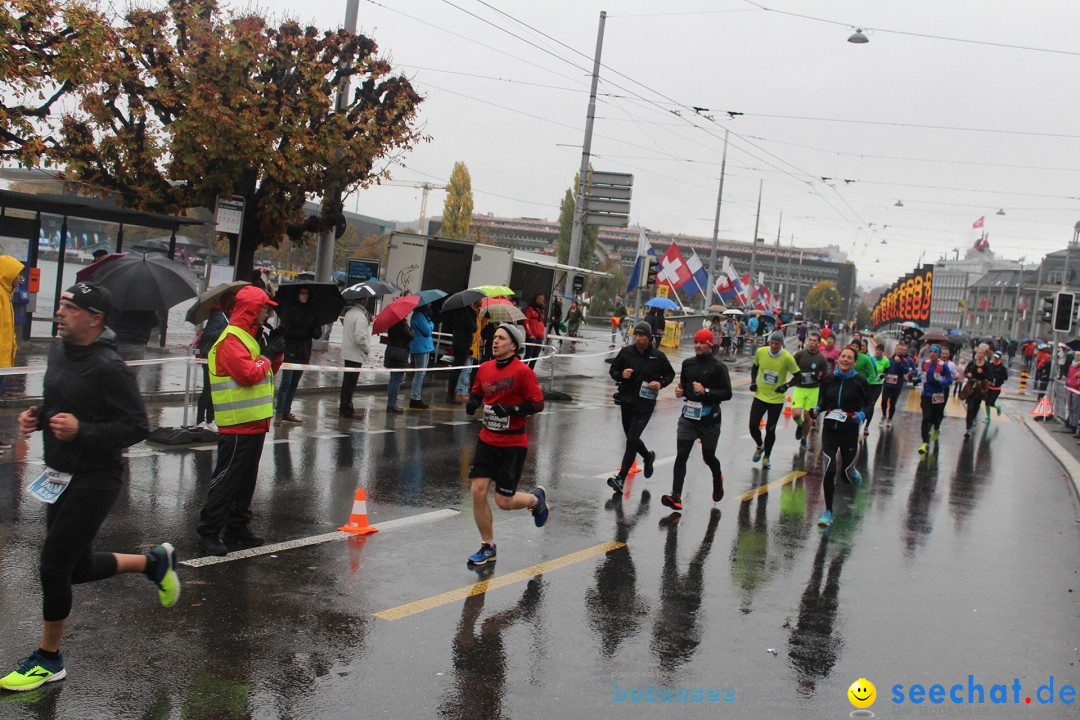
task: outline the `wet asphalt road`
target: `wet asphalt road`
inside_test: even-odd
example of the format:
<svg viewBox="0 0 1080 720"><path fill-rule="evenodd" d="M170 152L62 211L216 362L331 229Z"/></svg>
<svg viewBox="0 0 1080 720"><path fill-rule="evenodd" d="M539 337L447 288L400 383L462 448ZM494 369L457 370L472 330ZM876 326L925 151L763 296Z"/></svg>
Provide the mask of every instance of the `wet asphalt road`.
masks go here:
<svg viewBox="0 0 1080 720"><path fill-rule="evenodd" d="M205 567L182 568L183 595L176 609L164 610L146 579L130 575L78 588L64 648L69 679L26 695L0 694L0 718L533 718L708 717L832 718L849 716L848 685L863 676L877 685L876 716L952 715L1075 718L1077 705L1038 704L1033 693L1050 680L1080 688L1080 506L1062 471L1006 406L1006 415L964 443L962 418L946 418L939 455L920 462L917 413L902 409L890 431L873 430L859 462L865 487L838 486L835 525L826 533L815 526L824 504L813 453L799 454L789 418L782 419L771 471L752 463L746 420L751 396L742 390L725 407L720 455L728 496L714 508L698 450L690 459L685 512L677 523L658 500L670 487L678 407L673 397L660 403L644 438L660 458L653 478L634 477L624 497L614 499L603 480L619 462L622 435L609 381L600 377L562 382L576 402L554 403L530 424L532 442L522 486L546 485L553 508L548 526L537 530L526 512L495 514L499 558L486 592L409 605L480 581L464 560L478 546L465 477L478 427L457 405L387 417L382 397L357 397L360 418L339 421L334 397L300 397L295 408L305 425L274 429L264 452L255 506L255 530L275 543L329 533L346 521L358 483L366 487L371 521L377 523L451 508L458 513L359 539L338 540ZM99 536L97 548L126 552L170 539L184 560L196 553L195 518L215 458L213 448L160 452L141 445L131 449L130 481ZM0 466L0 663L7 665L36 647L40 624L36 557L43 532L43 509L21 490L40 470L37 438ZM892 686L967 684L969 675L986 688L1020 680L1019 705L894 704ZM652 685L713 690L727 701L664 703L614 699ZM177 409L154 409L152 424L176 424ZM373 615L403 606L403 618L390 620Z"/></svg>

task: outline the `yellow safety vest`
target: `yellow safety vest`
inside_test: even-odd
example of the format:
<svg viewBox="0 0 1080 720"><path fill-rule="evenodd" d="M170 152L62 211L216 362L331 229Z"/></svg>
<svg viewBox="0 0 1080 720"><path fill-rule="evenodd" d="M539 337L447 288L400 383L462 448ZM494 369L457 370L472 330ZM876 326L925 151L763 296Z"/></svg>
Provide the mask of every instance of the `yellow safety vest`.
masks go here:
<svg viewBox="0 0 1080 720"><path fill-rule="evenodd" d="M229 325L214 344L208 354L208 365L210 376L211 395L217 423L221 426L232 426L267 419L273 417L273 373L269 370L263 379L251 386L240 385L230 376L217 374L216 350L228 335L234 335L241 341L251 354L253 360L259 357L261 353L258 343L249 333L233 325Z"/></svg>

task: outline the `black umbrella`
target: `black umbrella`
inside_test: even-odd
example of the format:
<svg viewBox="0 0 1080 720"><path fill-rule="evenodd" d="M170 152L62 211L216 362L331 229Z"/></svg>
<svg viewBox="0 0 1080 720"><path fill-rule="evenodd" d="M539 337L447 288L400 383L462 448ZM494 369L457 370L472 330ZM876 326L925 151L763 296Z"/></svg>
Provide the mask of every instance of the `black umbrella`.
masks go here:
<svg viewBox="0 0 1080 720"><path fill-rule="evenodd" d="M1071 349L1075 351L1080 351L1080 337L1077 337L1070 340L1065 344Z"/></svg>
<svg viewBox="0 0 1080 720"><path fill-rule="evenodd" d="M194 274L180 263L159 256L129 255L104 264L94 275L94 281L108 289L111 295L112 306L120 310L166 310L183 301L195 297L197 280Z"/></svg>
<svg viewBox="0 0 1080 720"><path fill-rule="evenodd" d="M482 300L487 296L483 291L475 289L467 289L451 295L444 300L442 307L442 312L447 312L463 308Z"/></svg>
<svg viewBox="0 0 1080 720"><path fill-rule="evenodd" d="M300 304L298 296L300 290L305 289L309 291L308 305L315 309L316 321L319 325L327 325L336 321L346 301L335 283L322 283L304 282L286 284L279 287L274 297L275 301L281 306Z"/></svg>
<svg viewBox="0 0 1080 720"><path fill-rule="evenodd" d="M367 299L384 295L400 293L402 289L391 283L375 280L364 281L351 286L342 291L342 296L344 300L349 301L359 299Z"/></svg>

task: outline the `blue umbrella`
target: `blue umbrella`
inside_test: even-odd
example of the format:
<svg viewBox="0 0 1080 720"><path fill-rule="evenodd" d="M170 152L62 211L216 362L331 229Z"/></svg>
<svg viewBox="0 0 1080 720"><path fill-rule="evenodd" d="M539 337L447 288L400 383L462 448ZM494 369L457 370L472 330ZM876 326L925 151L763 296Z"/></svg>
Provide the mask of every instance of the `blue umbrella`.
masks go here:
<svg viewBox="0 0 1080 720"><path fill-rule="evenodd" d="M667 310L674 310L679 308L679 305L670 299L661 297L656 297L649 300L644 303L645 306L650 307L659 308Z"/></svg>
<svg viewBox="0 0 1080 720"><path fill-rule="evenodd" d="M970 334L964 330L958 329L952 329L948 330L948 335L959 336L965 338L970 338Z"/></svg>
<svg viewBox="0 0 1080 720"><path fill-rule="evenodd" d="M447 296L447 293L438 289L421 290L418 294L420 298L419 306L430 304Z"/></svg>

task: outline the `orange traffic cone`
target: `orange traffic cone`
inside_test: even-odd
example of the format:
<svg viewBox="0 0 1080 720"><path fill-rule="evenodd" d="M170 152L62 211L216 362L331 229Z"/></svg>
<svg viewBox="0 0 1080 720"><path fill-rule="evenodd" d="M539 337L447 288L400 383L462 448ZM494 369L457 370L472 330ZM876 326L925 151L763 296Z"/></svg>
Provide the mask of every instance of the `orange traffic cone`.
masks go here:
<svg viewBox="0 0 1080 720"><path fill-rule="evenodd" d="M635 474L641 471L641 469L638 465L635 457L631 467L628 472L628 476L629 475ZM619 471L621 471L623 467L619 466Z"/></svg>
<svg viewBox="0 0 1080 720"><path fill-rule="evenodd" d="M346 525L341 526L339 530L345 532L353 533L357 535L365 535L378 532L377 528L369 525L367 516L366 503L366 493L364 488L358 488L356 492L353 506L349 521Z"/></svg>
<svg viewBox="0 0 1080 720"><path fill-rule="evenodd" d="M786 416L791 416L792 414L791 398L790 396L785 399L785 404L782 415Z"/></svg>
<svg viewBox="0 0 1080 720"><path fill-rule="evenodd" d="M766 418L767 417L763 416L760 423L759 427L762 429L765 429L767 424L766 422Z"/></svg>
<svg viewBox="0 0 1080 720"><path fill-rule="evenodd" d="M1054 409L1049 397L1045 395L1037 404L1031 413L1032 416L1038 418L1040 417L1045 419L1054 415Z"/></svg>

